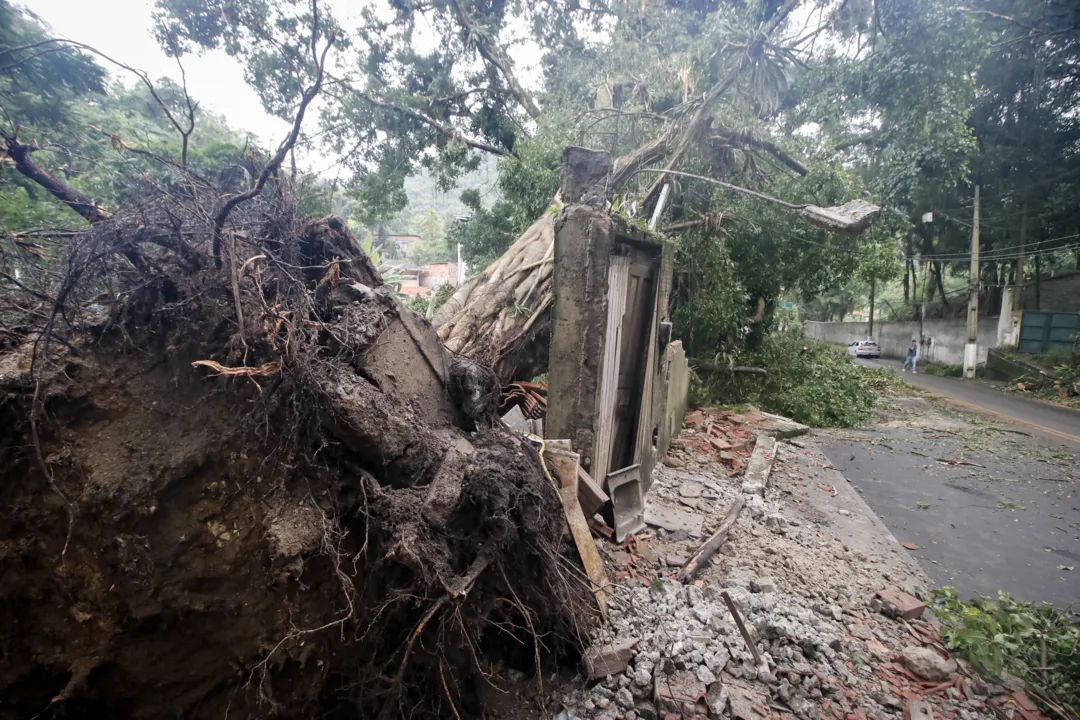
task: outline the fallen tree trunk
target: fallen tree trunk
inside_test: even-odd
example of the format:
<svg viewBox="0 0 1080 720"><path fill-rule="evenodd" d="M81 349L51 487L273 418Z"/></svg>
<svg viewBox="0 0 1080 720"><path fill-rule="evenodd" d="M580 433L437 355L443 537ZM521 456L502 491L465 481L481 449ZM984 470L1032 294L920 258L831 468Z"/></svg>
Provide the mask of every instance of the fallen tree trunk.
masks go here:
<svg viewBox="0 0 1080 720"><path fill-rule="evenodd" d="M555 215L561 204L557 203L539 219L497 260L482 273L461 286L436 314L433 323L439 330L439 336L449 350L490 366L504 384L520 378L519 373L530 363L521 361L536 338L546 333L549 324L548 312L552 302L552 278L554 259L554 237ZM546 365L546 352L542 360Z"/></svg>
<svg viewBox="0 0 1080 720"><path fill-rule="evenodd" d="M567 196L563 189L556 197L553 208L531 226L508 250L481 274L463 285L435 316L434 322L449 350L493 366L502 384L531 378L537 372L547 368L547 333L550 325L551 285L555 214L563 198L570 204L581 199ZM644 195L644 203L651 204L666 178L691 149L707 141L713 119L711 112L714 103L736 84L742 74L750 68L771 35L791 13L799 0L786 0L752 38L736 64L699 99L687 102L670 115L675 119L654 139L613 162L603 190L607 193L619 190L646 165L666 159L665 168ZM797 172L804 174L807 169L774 144L748 134L717 127L716 132L725 133L747 146L768 151ZM842 224L843 216L821 218L807 215L812 221Z"/></svg>

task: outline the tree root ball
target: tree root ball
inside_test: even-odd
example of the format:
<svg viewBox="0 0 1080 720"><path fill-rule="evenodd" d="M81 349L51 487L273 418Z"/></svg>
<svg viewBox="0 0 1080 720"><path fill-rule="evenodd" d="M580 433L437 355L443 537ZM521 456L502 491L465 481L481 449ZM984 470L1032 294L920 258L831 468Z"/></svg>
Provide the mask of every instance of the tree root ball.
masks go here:
<svg viewBox="0 0 1080 720"><path fill-rule="evenodd" d="M56 287L57 310L49 324L28 325L22 341L0 348L0 531L0 718L475 717L485 712L485 688L506 667L529 673L578 647L596 612L565 542L561 507L533 449L490 422L495 376L479 365L451 360L429 324L396 300L339 219L300 224L293 213L252 202L229 220L253 230L225 238L236 258L219 271L208 258L209 228L174 208L143 208L137 218L116 217L73 241L68 273Z"/></svg>

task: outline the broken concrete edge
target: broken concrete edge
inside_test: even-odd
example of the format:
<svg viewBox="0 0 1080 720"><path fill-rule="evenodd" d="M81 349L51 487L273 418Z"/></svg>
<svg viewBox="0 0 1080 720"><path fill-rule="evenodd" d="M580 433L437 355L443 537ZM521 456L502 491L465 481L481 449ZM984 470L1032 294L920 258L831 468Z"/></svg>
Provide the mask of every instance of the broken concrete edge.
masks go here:
<svg viewBox="0 0 1080 720"><path fill-rule="evenodd" d="M764 496L775 460L778 442L775 437L762 434L758 436L743 478L742 491L744 495L757 495Z"/></svg>
<svg viewBox="0 0 1080 720"><path fill-rule="evenodd" d="M766 435L779 440L789 439L808 434L812 428L782 416L764 412L759 410L758 412L763 416L771 420L775 423L775 427L771 428L762 429L758 431L758 435Z"/></svg>

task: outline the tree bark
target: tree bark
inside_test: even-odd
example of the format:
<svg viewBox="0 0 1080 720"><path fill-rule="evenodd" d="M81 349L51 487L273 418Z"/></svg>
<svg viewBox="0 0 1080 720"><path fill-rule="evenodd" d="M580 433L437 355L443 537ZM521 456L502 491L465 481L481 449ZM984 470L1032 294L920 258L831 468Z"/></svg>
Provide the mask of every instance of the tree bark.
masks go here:
<svg viewBox="0 0 1080 720"><path fill-rule="evenodd" d="M478 32L473 26L466 12L456 0L449 0L449 4L466 35L467 41L471 41L483 58L494 66L504 78L511 92L533 120L539 119L540 111L532 97L521 85L513 71L508 60L488 39L482 32Z"/></svg>
<svg viewBox="0 0 1080 720"><path fill-rule="evenodd" d="M936 283L942 299L942 303L946 309L951 307L948 301L942 278L943 269L940 261L935 260L933 264L936 278Z"/></svg>
<svg viewBox="0 0 1080 720"><path fill-rule="evenodd" d="M18 142L14 136L3 135L7 155L15 164L16 169L22 174L42 187L59 200L65 204L91 224L103 221L111 217L111 213L84 194L50 173L35 163L29 155L39 148Z"/></svg>
<svg viewBox="0 0 1080 720"><path fill-rule="evenodd" d="M716 127L717 137L730 141L739 146L764 149L782 162L786 166L800 175L804 176L808 174L806 166L791 156L778 146L770 141L759 138L748 131L738 131L722 127Z"/></svg>

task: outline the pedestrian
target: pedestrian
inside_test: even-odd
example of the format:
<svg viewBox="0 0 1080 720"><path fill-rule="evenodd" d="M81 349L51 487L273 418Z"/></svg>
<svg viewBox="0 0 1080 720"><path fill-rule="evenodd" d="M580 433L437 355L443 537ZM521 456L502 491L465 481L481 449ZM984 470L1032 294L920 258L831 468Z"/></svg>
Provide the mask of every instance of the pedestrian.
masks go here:
<svg viewBox="0 0 1080 720"><path fill-rule="evenodd" d="M916 368L918 347L916 341L913 339L908 350L905 362L902 369L906 372L909 365L910 365L913 374L917 374L917 370Z"/></svg>

